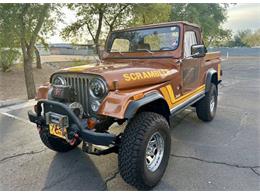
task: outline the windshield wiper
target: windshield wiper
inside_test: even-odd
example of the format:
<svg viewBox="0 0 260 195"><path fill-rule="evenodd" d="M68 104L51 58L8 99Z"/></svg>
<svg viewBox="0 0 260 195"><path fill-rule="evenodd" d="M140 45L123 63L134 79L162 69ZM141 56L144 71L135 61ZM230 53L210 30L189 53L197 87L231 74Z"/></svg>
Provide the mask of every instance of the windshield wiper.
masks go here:
<svg viewBox="0 0 260 195"><path fill-rule="evenodd" d="M135 49L138 51L146 51L151 54L153 54L153 52L148 49Z"/></svg>

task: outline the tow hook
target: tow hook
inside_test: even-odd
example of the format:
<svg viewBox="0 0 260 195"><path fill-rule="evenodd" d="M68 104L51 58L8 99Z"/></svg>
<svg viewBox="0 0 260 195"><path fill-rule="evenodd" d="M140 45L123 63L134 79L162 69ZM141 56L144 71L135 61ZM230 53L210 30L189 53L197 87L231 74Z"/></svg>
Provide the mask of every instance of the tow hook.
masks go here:
<svg viewBox="0 0 260 195"><path fill-rule="evenodd" d="M78 133L74 132L70 132L70 133L66 135L66 140L70 145L74 145L75 143L79 138L79 137Z"/></svg>
<svg viewBox="0 0 260 195"><path fill-rule="evenodd" d="M75 133L73 138L70 140L69 139L69 144L72 145L76 144L75 143L79 138L78 134L76 133Z"/></svg>

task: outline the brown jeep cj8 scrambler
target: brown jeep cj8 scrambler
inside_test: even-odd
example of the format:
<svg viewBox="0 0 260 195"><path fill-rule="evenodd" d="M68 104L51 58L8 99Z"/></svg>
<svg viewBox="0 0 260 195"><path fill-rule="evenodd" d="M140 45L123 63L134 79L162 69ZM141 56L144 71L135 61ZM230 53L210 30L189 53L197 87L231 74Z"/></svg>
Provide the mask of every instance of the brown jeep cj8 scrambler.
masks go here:
<svg viewBox="0 0 260 195"><path fill-rule="evenodd" d="M101 63L63 69L53 74L50 79L50 85L40 87L37 94L38 103L34 106L35 112L29 111L28 115L31 122L36 123L42 142L49 148L58 152L66 152L76 147L83 141L82 148L85 152L98 155L114 152L118 154L118 161L120 173L124 180L138 189L149 189L155 186L160 180L166 169L170 153L171 137L169 131L170 117L190 106L195 106L198 118L204 121L211 121L215 116L217 104L218 86L221 80L220 52L208 53L203 44L200 27L186 22L170 22L127 29L112 32L108 37ZM125 130L121 133L116 135L108 131L109 127L116 122L120 124L127 123Z"/></svg>

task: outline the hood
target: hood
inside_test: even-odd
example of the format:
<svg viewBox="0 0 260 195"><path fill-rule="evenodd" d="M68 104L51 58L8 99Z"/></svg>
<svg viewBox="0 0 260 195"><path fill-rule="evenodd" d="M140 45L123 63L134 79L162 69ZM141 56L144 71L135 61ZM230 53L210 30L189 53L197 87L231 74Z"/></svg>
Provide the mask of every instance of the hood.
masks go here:
<svg viewBox="0 0 260 195"><path fill-rule="evenodd" d="M173 67L175 66L162 64L158 63L124 63L98 64L100 65L94 64L90 64L81 66L66 68L59 71L63 73L66 72L85 74L95 74L103 77L106 81L109 87L112 91L114 88L115 82L117 82L117 89L130 89L135 87L144 86L155 84L158 84L170 80L171 75L178 71Z"/></svg>

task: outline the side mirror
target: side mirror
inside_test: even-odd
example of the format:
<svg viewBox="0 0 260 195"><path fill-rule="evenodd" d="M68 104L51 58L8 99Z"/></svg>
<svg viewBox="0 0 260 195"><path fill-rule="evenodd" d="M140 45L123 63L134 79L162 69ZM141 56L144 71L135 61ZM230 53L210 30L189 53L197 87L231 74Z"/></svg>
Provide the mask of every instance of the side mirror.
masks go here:
<svg viewBox="0 0 260 195"><path fill-rule="evenodd" d="M207 51L205 46L203 45L192 45L191 48L191 55L192 57L197 58L204 57L206 55Z"/></svg>

